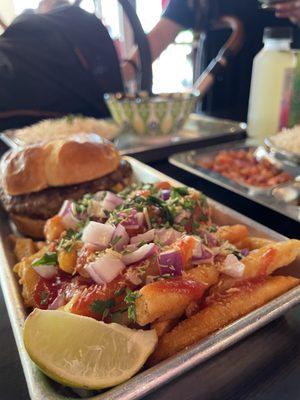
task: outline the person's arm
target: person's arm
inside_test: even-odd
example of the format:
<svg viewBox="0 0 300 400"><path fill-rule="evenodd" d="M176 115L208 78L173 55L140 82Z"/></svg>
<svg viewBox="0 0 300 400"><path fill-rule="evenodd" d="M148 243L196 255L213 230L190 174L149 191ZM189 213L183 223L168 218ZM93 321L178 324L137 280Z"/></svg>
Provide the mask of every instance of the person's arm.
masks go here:
<svg viewBox="0 0 300 400"><path fill-rule="evenodd" d="M149 41L151 51L152 61L158 58L163 51L167 48L169 44L173 43L177 35L183 28L182 26L176 23L169 19L162 18L147 36ZM135 70L130 62L124 62L122 66L122 71L124 80L128 81L135 78ZM130 58L134 63L139 64L139 55L137 49L134 49L133 53Z"/></svg>
<svg viewBox="0 0 300 400"><path fill-rule="evenodd" d="M5 31L7 27L7 26L3 20L2 20L0 16L0 27Z"/></svg>
<svg viewBox="0 0 300 400"><path fill-rule="evenodd" d="M275 5L276 12L276 16L279 18L288 18L294 23L298 25L300 25L300 0L290 0L290 1L279 3Z"/></svg>

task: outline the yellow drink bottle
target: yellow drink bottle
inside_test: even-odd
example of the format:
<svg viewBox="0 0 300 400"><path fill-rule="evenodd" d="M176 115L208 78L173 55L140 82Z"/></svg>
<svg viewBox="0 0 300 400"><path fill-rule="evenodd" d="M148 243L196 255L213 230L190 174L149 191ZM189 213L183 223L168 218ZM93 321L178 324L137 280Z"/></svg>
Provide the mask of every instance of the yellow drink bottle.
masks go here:
<svg viewBox="0 0 300 400"><path fill-rule="evenodd" d="M296 67L296 57L290 47L292 35L292 30L287 27L276 27L274 28L265 28L264 35L264 48L254 57L248 112L248 135L259 143L266 137L274 134L278 132L279 128L282 97L284 92L285 78L287 73Z"/></svg>

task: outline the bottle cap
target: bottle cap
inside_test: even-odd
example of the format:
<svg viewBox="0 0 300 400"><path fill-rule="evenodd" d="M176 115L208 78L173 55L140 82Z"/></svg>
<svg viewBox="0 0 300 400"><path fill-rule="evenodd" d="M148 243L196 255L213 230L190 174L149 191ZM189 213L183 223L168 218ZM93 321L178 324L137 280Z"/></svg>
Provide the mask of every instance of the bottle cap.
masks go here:
<svg viewBox="0 0 300 400"><path fill-rule="evenodd" d="M293 31L291 27L266 27L264 30L264 39L288 39L292 40L293 35Z"/></svg>

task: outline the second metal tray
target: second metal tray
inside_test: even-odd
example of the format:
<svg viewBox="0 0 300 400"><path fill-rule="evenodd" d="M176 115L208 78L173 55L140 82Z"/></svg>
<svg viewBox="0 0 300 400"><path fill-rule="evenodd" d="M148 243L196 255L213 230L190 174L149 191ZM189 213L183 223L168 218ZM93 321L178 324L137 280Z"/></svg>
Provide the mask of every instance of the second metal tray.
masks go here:
<svg viewBox="0 0 300 400"><path fill-rule="evenodd" d="M271 188L263 188L252 186L247 186L236 182L218 173L197 165L196 160L201 157L213 157L221 150L243 149L247 149L253 146L244 141L239 141L213 146L209 146L196 150L175 154L169 158L170 163L182 169L216 184L236 193L276 211L297 221L300 221L300 214L295 207L292 207L275 199L271 194ZM300 167L283 164L280 167L295 177L300 175Z"/></svg>

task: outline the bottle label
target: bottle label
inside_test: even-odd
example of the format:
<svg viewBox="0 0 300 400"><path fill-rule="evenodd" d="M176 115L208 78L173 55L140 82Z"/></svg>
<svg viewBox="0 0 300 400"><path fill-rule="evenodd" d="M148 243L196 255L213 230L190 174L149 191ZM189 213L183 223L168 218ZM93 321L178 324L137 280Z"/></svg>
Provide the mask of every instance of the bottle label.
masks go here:
<svg viewBox="0 0 300 400"><path fill-rule="evenodd" d="M292 127L300 123L300 53L298 52L296 53L297 59L297 63L296 68L288 68L285 72L285 76L283 84L282 92L282 96L280 118L279 129Z"/></svg>
<svg viewBox="0 0 300 400"><path fill-rule="evenodd" d="M293 68L287 68L284 73L284 77L283 82L281 100L280 112L279 123L279 130L281 130L289 125L289 121L293 96L293 88L295 73L295 69Z"/></svg>

